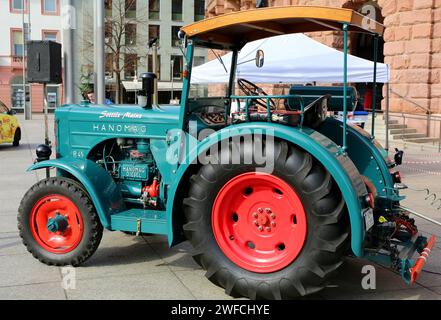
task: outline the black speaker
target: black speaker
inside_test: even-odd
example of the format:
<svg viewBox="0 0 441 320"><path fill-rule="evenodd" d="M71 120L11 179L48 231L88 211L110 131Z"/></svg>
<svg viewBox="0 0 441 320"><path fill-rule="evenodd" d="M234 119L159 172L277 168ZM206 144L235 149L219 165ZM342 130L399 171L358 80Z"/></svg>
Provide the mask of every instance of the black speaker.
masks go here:
<svg viewBox="0 0 441 320"><path fill-rule="evenodd" d="M27 74L29 83L35 83L58 84L62 83L62 53L61 44L51 41L30 41L27 43L28 57L28 70Z"/></svg>

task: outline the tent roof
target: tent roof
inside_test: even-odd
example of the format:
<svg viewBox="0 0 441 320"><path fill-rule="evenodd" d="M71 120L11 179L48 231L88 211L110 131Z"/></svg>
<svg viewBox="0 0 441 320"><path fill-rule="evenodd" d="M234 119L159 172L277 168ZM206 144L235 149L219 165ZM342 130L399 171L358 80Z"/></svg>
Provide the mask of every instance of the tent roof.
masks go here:
<svg viewBox="0 0 441 320"><path fill-rule="evenodd" d="M311 82L326 83L343 83L343 52L329 47L302 34L290 34L263 39L249 43L240 51L238 59L237 78L244 78L255 83L307 83ZM200 83L228 83L229 75L218 60L215 59L193 69L191 82L195 84ZM357 83L367 83L373 81L374 62L350 55L348 55L348 82ZM389 69L387 65L378 62L377 67L377 80L380 84L389 82ZM264 54L264 62L263 67L257 68L255 61L256 54L261 49ZM227 69L231 64L232 54L229 53L221 57Z"/></svg>
<svg viewBox="0 0 441 320"><path fill-rule="evenodd" d="M200 41L225 47L239 46L244 43L277 35L319 31L329 31L342 30L344 24L348 24L350 31L369 33L382 35L384 31L384 26L368 17L349 9L327 7L309 6L287 6L285 7L279 7L263 8L229 13L200 21L181 28L188 38L196 38Z"/></svg>

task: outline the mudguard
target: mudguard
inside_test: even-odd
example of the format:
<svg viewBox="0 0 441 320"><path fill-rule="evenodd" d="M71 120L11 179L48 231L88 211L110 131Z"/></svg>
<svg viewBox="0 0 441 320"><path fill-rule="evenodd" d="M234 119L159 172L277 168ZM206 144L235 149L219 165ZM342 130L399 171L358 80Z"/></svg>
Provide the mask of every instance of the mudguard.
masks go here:
<svg viewBox="0 0 441 320"><path fill-rule="evenodd" d="M50 160L34 164L26 171L32 171L45 168L56 168L62 172L66 172L72 176L80 182L88 193L100 218L103 227L110 229L111 225L110 215L118 212L124 210L124 204L122 196L118 186L115 183L111 176L100 166L94 162L86 159L60 158L62 159Z"/></svg>
<svg viewBox="0 0 441 320"><path fill-rule="evenodd" d="M189 182L182 179L192 163L196 163L197 157L215 144L231 137L253 134L257 134L272 135L277 138L287 141L307 151L314 157L323 164L330 173L338 185L342 193L347 206L350 218L351 230L351 244L354 255L361 257L363 254L363 244L365 233L365 226L360 199L367 194L367 190L357 169L349 157L341 152L337 144L318 132L308 128L295 128L272 123L247 123L225 128L212 134L202 141L198 143L195 138L187 136L186 144L193 146L185 154L185 159L179 167L176 173L175 179L175 183L171 185L168 193L167 208L167 219L169 239L169 245L175 244L173 240L174 231L176 228L173 223L173 208L175 204L174 200L179 188L189 188L184 184Z"/></svg>

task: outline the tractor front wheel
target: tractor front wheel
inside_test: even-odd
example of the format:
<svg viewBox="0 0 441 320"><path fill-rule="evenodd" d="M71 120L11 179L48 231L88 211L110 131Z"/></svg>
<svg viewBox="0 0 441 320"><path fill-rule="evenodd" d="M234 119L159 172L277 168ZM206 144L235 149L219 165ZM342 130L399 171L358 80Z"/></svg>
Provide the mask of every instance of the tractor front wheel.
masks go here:
<svg viewBox="0 0 441 320"><path fill-rule="evenodd" d="M28 191L22 200L19 208L18 221L19 232L24 244L32 255L45 264L60 266L68 265L77 266L84 262L96 251L102 238L103 228L88 195L80 184L73 180L65 178L50 178L39 182Z"/></svg>
<svg viewBox="0 0 441 320"><path fill-rule="evenodd" d="M288 299L313 293L322 289L341 264L348 247L349 232L346 209L341 193L327 170L308 153L282 141L275 141L274 171L265 174L257 164L209 164L202 166L198 173L192 177L188 196L184 201L184 208L187 220L184 230L187 237L195 249L195 259L207 272L206 276L214 283L224 288L227 294L237 297L242 296L254 299ZM229 150L256 150L255 142L230 142Z"/></svg>

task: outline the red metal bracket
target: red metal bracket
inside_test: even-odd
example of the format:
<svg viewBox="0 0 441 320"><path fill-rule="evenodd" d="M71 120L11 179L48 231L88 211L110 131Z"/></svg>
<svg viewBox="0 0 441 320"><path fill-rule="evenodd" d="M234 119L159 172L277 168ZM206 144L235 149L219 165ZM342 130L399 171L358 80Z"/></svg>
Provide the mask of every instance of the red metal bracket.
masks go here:
<svg viewBox="0 0 441 320"><path fill-rule="evenodd" d="M433 234L430 239L429 239L420 256L416 261L415 265L410 269L411 275L411 284L413 284L418 278L419 277L422 270L436 242L436 238Z"/></svg>

